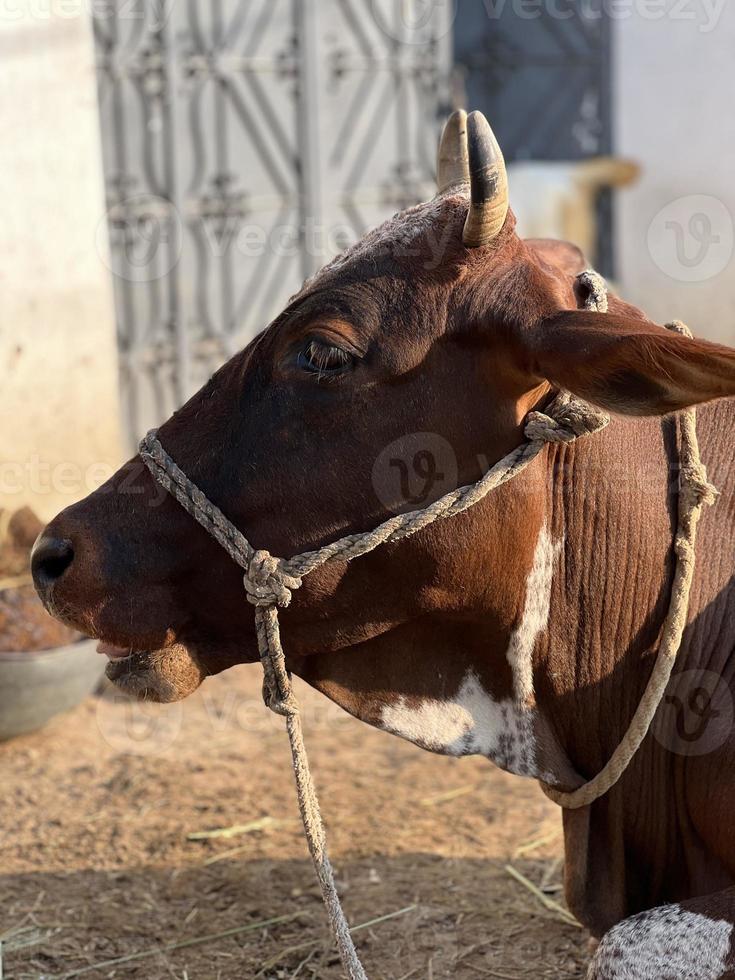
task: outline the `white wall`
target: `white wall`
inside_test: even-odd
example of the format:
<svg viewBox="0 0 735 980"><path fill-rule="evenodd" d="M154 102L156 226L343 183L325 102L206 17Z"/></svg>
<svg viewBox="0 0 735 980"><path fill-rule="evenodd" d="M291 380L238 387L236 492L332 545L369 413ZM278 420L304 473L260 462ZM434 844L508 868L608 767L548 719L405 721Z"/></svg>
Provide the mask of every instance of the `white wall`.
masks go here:
<svg viewBox="0 0 735 980"><path fill-rule="evenodd" d="M60 6L66 16L53 15L56 4L4 4L0 16L0 134L0 172L3 181L0 205L0 508L14 508L29 502L44 519L93 488L118 464L121 452L118 425L117 361L111 281L104 259L106 236L97 232L104 210L92 38L85 4Z"/></svg>
<svg viewBox="0 0 735 980"><path fill-rule="evenodd" d="M695 334L735 344L735 261L733 257L733 221L735 206L735 3L718 0L634 0L620 5L614 25L615 152L638 160L644 166L639 184L618 194L618 277L623 294L660 322L675 318L685 320Z"/></svg>

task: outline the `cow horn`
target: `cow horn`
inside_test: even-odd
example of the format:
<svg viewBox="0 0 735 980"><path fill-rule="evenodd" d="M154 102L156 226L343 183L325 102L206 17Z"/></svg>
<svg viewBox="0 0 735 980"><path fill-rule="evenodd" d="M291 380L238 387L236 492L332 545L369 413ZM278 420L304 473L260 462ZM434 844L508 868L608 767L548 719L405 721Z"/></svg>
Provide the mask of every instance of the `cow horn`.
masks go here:
<svg viewBox="0 0 735 980"><path fill-rule="evenodd" d="M486 245L497 236L504 224L508 209L508 197L507 176L502 152L489 124L481 112L475 110L467 118L467 134L470 188L470 205L463 231L463 241L466 246L471 247Z"/></svg>
<svg viewBox="0 0 735 980"><path fill-rule="evenodd" d="M457 110L450 116L445 125L439 143L437 161L437 181L438 191L440 195L456 185L469 183L469 165L467 145L467 113L463 110Z"/></svg>

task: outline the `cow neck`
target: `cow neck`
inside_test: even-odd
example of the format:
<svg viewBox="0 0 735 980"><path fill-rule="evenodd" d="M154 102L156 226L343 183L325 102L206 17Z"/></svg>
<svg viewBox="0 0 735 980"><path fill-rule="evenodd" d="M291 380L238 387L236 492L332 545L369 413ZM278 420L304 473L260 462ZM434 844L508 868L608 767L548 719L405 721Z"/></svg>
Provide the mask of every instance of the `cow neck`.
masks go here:
<svg viewBox="0 0 735 980"><path fill-rule="evenodd" d="M692 408L678 414L676 421L679 429L679 489L677 507L677 526L673 542L675 561L668 607L661 629L656 658L645 689L621 740L601 770L593 777L570 790L551 786L542 782L541 786L548 797L566 809L577 809L590 804L604 795L617 783L640 747L650 728L675 664L688 614L690 593L696 557L695 548L697 526L703 506L714 503L717 491L708 481L705 468L701 462L696 432L696 411ZM678 320L665 325L670 329L691 338L688 328ZM583 656L586 651L577 651L577 656ZM612 642L621 642L619 637Z"/></svg>
<svg viewBox="0 0 735 980"><path fill-rule="evenodd" d="M355 949L339 899L326 847L325 833L304 744L298 704L293 692L280 637L278 609L286 607L306 575L330 561L350 562L384 544L400 541L437 521L457 516L485 498L491 491L519 475L550 443L571 443L608 425L609 417L563 391L543 412L530 412L523 430L527 440L498 462L476 483L453 490L422 510L396 515L369 532L347 535L319 549L282 560L263 550L255 551L244 536L185 474L164 450L154 429L142 440L139 453L154 479L165 488L243 569L246 598L254 606L259 653L264 672L264 701L270 709L284 716L291 746L298 800L308 845L343 965L350 980L368 980ZM702 505L715 497L699 458L693 408L681 414L681 460L678 529L674 545L677 559L671 598L654 671L626 735L600 773L588 782L568 792L542 784L547 795L562 806L574 808L586 805L603 795L619 779L644 738L672 670L686 619L693 568L696 527ZM589 269L577 278L587 309L607 312L607 290L601 277ZM689 333L678 321L667 326L679 332Z"/></svg>

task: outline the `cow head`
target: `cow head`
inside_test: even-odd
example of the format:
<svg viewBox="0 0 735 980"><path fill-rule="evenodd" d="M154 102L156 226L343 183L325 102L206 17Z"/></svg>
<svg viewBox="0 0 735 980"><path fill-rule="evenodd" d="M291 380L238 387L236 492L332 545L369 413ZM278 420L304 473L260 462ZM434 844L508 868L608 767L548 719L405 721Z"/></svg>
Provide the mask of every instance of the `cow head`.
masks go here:
<svg viewBox="0 0 735 980"><path fill-rule="evenodd" d="M469 483L521 441L523 418L558 385L615 412L656 415L735 392L734 353L723 348L673 335L617 300L606 315L583 311L574 284L584 260L571 245L521 241L515 233L502 154L483 115L456 113L446 125L439 152L439 192L433 200L400 213L330 263L303 287L279 316L161 427L158 437L170 455L255 546L285 558L345 534L372 528L398 509L421 507L453 486ZM543 457L522 479L504 487L464 515L347 565L329 564L308 577L281 618L290 667L367 720L397 696L431 695L459 684L469 661L481 659L499 686L509 685L503 651L523 608L526 577L532 565L544 506L533 484L545 478ZM34 547L33 572L40 596L52 614L107 644L110 677L132 693L159 700L176 700L192 692L206 675L258 658L252 609L244 599L241 571L216 544L153 480L136 456L105 485L52 520Z"/></svg>

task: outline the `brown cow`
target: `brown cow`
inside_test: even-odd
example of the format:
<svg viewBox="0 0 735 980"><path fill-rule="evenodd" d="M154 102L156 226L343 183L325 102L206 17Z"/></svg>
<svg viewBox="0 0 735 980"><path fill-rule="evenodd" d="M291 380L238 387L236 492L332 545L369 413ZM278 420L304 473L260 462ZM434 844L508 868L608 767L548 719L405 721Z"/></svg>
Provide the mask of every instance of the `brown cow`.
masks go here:
<svg viewBox="0 0 735 980"><path fill-rule="evenodd" d="M508 202L503 158L482 115L459 113L447 125L440 155L440 192L434 200L397 215L310 279L278 318L162 427L159 439L187 474L257 546L285 557L376 525L400 507L420 506L455 483L466 484L522 441L523 418L562 387L617 414L606 430L569 445L549 445L524 473L463 514L346 565L328 565L308 576L281 620L290 669L354 715L437 753L484 755L509 771L572 789L601 769L619 742L645 688L669 600L676 515L677 424L672 411L735 394L735 351L670 333L615 297L607 314L587 312L574 282L585 261L572 245L518 239ZM735 842L730 827L735 801L735 739L730 688L735 637L732 576L735 530L732 401L718 401L698 413L700 448L721 498L702 519L688 625L663 719L617 785L593 806L564 814L568 905L601 942L589 975L598 978L734 978ZM137 695L164 701L185 697L208 675L258 658L251 607L244 601L240 569L150 476L136 456L103 487L55 518L34 547L35 584L49 611L104 643L112 679Z"/></svg>

